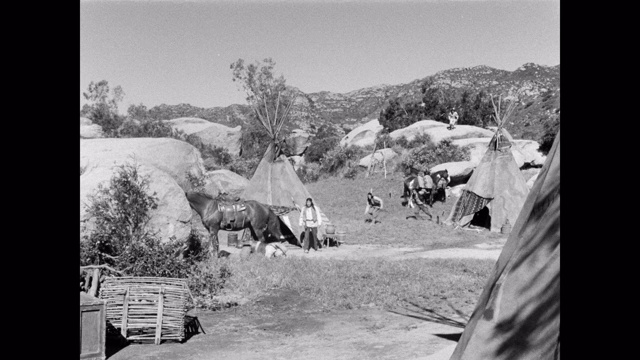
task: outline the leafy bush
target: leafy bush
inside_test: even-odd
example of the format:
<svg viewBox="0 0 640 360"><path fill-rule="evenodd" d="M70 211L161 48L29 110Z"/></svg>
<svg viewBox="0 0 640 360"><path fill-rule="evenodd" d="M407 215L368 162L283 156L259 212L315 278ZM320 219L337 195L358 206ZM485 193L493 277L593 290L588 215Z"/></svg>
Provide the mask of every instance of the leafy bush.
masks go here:
<svg viewBox="0 0 640 360"><path fill-rule="evenodd" d="M456 146L449 140L442 140L438 145L434 145L431 143L418 148L414 148L405 155L399 165L402 171L407 172L413 169L426 171L436 165L447 162L464 161L469 160L469 148Z"/></svg>
<svg viewBox="0 0 640 360"><path fill-rule="evenodd" d="M202 156L206 170L216 170L220 168L225 168L233 162L233 158L226 148L203 143L201 139L197 136L192 134L193 135L186 136L185 141L197 148Z"/></svg>
<svg viewBox="0 0 640 360"><path fill-rule="evenodd" d="M344 177L351 180L354 180L361 171L360 167L356 165L351 167L344 173Z"/></svg>
<svg viewBox="0 0 640 360"><path fill-rule="evenodd" d="M147 121L127 121L122 124L118 131L119 136L125 138L140 138L144 137L155 138L174 138L183 140L185 136L184 132L172 128L168 123L158 120L151 120Z"/></svg>
<svg viewBox="0 0 640 360"><path fill-rule="evenodd" d="M201 240L194 229L185 244L175 241L163 243L144 226L149 218L149 211L156 208L158 199L153 195L147 194L149 178L140 176L137 165L125 164L120 167L110 181L109 187L100 186L95 194L91 196L87 211L95 220L96 227L90 234L86 235L80 245L80 266L106 264L130 276L145 276L186 278L196 301L196 306L211 308L220 307L218 303L213 300L222 288L225 282L231 275L223 260L209 258L209 251L204 251Z"/></svg>
<svg viewBox="0 0 640 360"><path fill-rule="evenodd" d="M95 228L85 239L90 245L85 254L84 265L93 264L105 264L117 266L121 264L117 257L127 250L130 244L138 242L152 236L146 229L146 224L149 219L149 211L157 208L158 201L155 193L151 195L147 194L149 179L139 174L137 165L126 164L121 166L110 180L109 187L105 187L100 184L95 194L89 196L90 203L87 207L87 214L95 220Z"/></svg>
<svg viewBox="0 0 640 360"><path fill-rule="evenodd" d="M375 140L375 144L377 149L390 148L394 146L396 142L396 141L392 139L389 133L385 133L379 132L381 133L378 133Z"/></svg>
<svg viewBox="0 0 640 360"><path fill-rule="evenodd" d="M544 123L544 132L539 141L540 142L539 151L545 155L550 151L556 136L560 128L560 118L559 116L553 121Z"/></svg>
<svg viewBox="0 0 640 360"><path fill-rule="evenodd" d="M325 138L314 138L311 142L305 153L305 161L309 163L320 163L320 161L326 153L338 146L341 137L335 136Z"/></svg>
<svg viewBox="0 0 640 360"><path fill-rule="evenodd" d="M403 135L395 140L395 145L400 146L403 148L409 148L409 142L407 138Z"/></svg>
<svg viewBox="0 0 640 360"><path fill-rule="evenodd" d="M246 178L251 179L261 160L261 157L252 158L236 157L229 165L229 170L234 172Z"/></svg>
<svg viewBox="0 0 640 360"><path fill-rule="evenodd" d="M333 175L344 168L350 167L353 162L359 161L360 158L366 155L364 149L354 145L346 147L338 147L331 150L325 154L321 160L321 165L320 169L322 173Z"/></svg>
<svg viewBox="0 0 640 360"><path fill-rule="evenodd" d="M317 163L307 163L309 164L304 164L299 167L296 171L296 173L300 179L304 184L309 183L317 181L320 177L320 165Z"/></svg>
<svg viewBox="0 0 640 360"><path fill-rule="evenodd" d="M415 136L412 140L407 142L407 147L405 148L410 149L427 146L433 147L434 145L430 135L426 133L422 133Z"/></svg>

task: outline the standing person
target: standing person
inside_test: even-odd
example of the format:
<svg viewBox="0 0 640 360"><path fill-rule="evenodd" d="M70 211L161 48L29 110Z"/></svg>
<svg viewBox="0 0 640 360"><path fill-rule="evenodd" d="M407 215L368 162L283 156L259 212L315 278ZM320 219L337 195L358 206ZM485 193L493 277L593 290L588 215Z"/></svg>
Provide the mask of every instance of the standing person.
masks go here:
<svg viewBox="0 0 640 360"><path fill-rule="evenodd" d="M374 221L374 223L381 223L377 219L379 212L383 207L383 200L378 197L373 195L371 191L367 195L367 205L365 211L365 215L369 215L365 221L366 222L370 222Z"/></svg>
<svg viewBox="0 0 640 360"><path fill-rule="evenodd" d="M456 113L455 108L452 108L449 113L448 115L449 125L448 129L450 130L454 129L459 117L457 111Z"/></svg>
<svg viewBox="0 0 640 360"><path fill-rule="evenodd" d="M305 231L303 248L305 253L309 252L310 245L316 251L318 251L318 247L317 230L322 223L320 211L318 207L314 205L312 198L307 198L305 207L301 211L299 222L299 226L305 226ZM311 241L311 235L314 238Z"/></svg>

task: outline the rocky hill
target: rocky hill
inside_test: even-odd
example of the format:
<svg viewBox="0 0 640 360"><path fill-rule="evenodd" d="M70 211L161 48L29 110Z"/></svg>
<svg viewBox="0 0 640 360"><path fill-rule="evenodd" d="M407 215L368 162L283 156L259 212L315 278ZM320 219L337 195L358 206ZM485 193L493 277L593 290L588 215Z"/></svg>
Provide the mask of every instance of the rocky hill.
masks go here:
<svg viewBox="0 0 640 360"><path fill-rule="evenodd" d="M308 94L290 86L290 90L298 95L292 114L292 121L286 126L290 129L301 128L312 133L323 124L330 124L343 131L347 131L359 125L378 118L380 111L386 107L389 99L398 98L404 103L420 100L422 96L421 87L427 81L433 81L432 86L451 91L459 96L466 90L476 93L482 90L489 94L500 95L508 95L519 94L520 105L514 113L508 126L509 130L514 137L526 139L538 139L543 132L545 123L554 121L559 117L560 107L560 65L550 67L528 63L513 71L500 70L486 66L478 66L470 68L457 68L441 71L433 75L404 84L392 85L380 85L356 90L346 93L334 93L326 91ZM195 117L234 127L250 121L251 113L249 106L235 104L227 107L199 108L187 104L171 105L162 104L148 110L152 118L165 120L181 117Z"/></svg>

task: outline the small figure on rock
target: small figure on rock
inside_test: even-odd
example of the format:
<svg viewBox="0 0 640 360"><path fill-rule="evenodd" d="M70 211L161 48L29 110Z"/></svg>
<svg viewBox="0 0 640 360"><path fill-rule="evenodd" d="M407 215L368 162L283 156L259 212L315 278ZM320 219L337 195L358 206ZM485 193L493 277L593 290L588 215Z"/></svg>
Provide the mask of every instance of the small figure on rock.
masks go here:
<svg viewBox="0 0 640 360"><path fill-rule="evenodd" d="M450 130L454 129L459 117L457 112L456 112L455 108L452 108L449 113L448 115L449 125L448 129Z"/></svg>

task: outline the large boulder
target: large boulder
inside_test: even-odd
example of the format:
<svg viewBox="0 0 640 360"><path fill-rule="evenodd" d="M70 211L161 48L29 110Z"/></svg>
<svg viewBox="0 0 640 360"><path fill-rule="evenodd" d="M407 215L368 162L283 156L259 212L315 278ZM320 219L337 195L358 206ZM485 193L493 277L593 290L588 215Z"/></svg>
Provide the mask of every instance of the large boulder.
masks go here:
<svg viewBox="0 0 640 360"><path fill-rule="evenodd" d="M533 140L514 140L511 151L518 167L521 167L526 164L530 166L540 166L544 163L545 157L538 150L539 144ZM477 165L480 161L486 152L491 138L482 137L478 138L457 139L452 141L452 144L462 147L467 146L470 151L470 161Z"/></svg>
<svg viewBox="0 0 640 360"><path fill-rule="evenodd" d="M385 149L376 150L375 154L370 154L361 159L359 163L359 166L365 167L369 167L372 158L374 158L380 162L384 159L383 158L387 161L396 157L397 155L393 150L389 148L385 148Z"/></svg>
<svg viewBox="0 0 640 360"><path fill-rule="evenodd" d="M340 140L340 146L344 147L354 145L363 147L364 146L372 145L375 143L375 139L378 133L382 131L383 127L376 118L375 119L355 128Z"/></svg>
<svg viewBox="0 0 640 360"><path fill-rule="evenodd" d="M157 234L161 241L166 242L172 240L185 241L189 236L191 229L190 223L192 215L191 210L183 189L177 183L172 176L153 166L142 164L138 164L138 171L140 176L147 177L149 181L147 190L149 194L153 194L157 199L157 208L149 211L150 220L147 224L147 229ZM115 165L93 167L83 173L80 178L80 218L81 226L81 235L89 233L94 228L93 219L89 219L86 209L90 202L89 196L95 193L100 183L107 188L111 179L118 171L119 165Z"/></svg>
<svg viewBox="0 0 640 360"><path fill-rule="evenodd" d="M165 120L166 123L170 124L172 128L182 131L186 134L195 136L204 144L210 146L214 146L226 148L231 155L239 155L240 151L241 125L233 128L220 124L208 121L203 119L190 117L183 117L170 120Z"/></svg>
<svg viewBox="0 0 640 360"><path fill-rule="evenodd" d="M211 195L216 196L219 192L223 191L231 195L240 196L249 183L249 180L229 170L221 169L222 170L208 171L205 175L205 191Z"/></svg>
<svg viewBox="0 0 640 360"><path fill-rule="evenodd" d="M125 163L136 163L154 167L164 172L172 177L182 189L186 191L191 189L191 183L189 177L201 178L205 171L202 158L198 150L186 142L170 138L110 138L106 139L80 139L80 166L88 172L96 168L104 167L108 168Z"/></svg>
<svg viewBox="0 0 640 360"><path fill-rule="evenodd" d="M435 166L430 169L430 172L433 173L439 171L447 170L451 179L450 186L453 186L466 183L471 176L476 165L469 161L463 161L459 162L453 162L443 163Z"/></svg>
<svg viewBox="0 0 640 360"><path fill-rule="evenodd" d="M101 126L93 123L90 119L84 117L80 117L80 139L84 139L103 138L104 136L103 131Z"/></svg>
<svg viewBox="0 0 640 360"><path fill-rule="evenodd" d="M478 127L469 125L458 125L452 130L447 129L448 125L444 123L433 120L421 120L404 128L396 130L390 133L391 138L395 140L403 136L407 138L410 141L418 135L426 133L431 137L432 141L436 144L445 139L453 140L458 139L483 137L487 137L490 139L493 135L492 131Z"/></svg>

